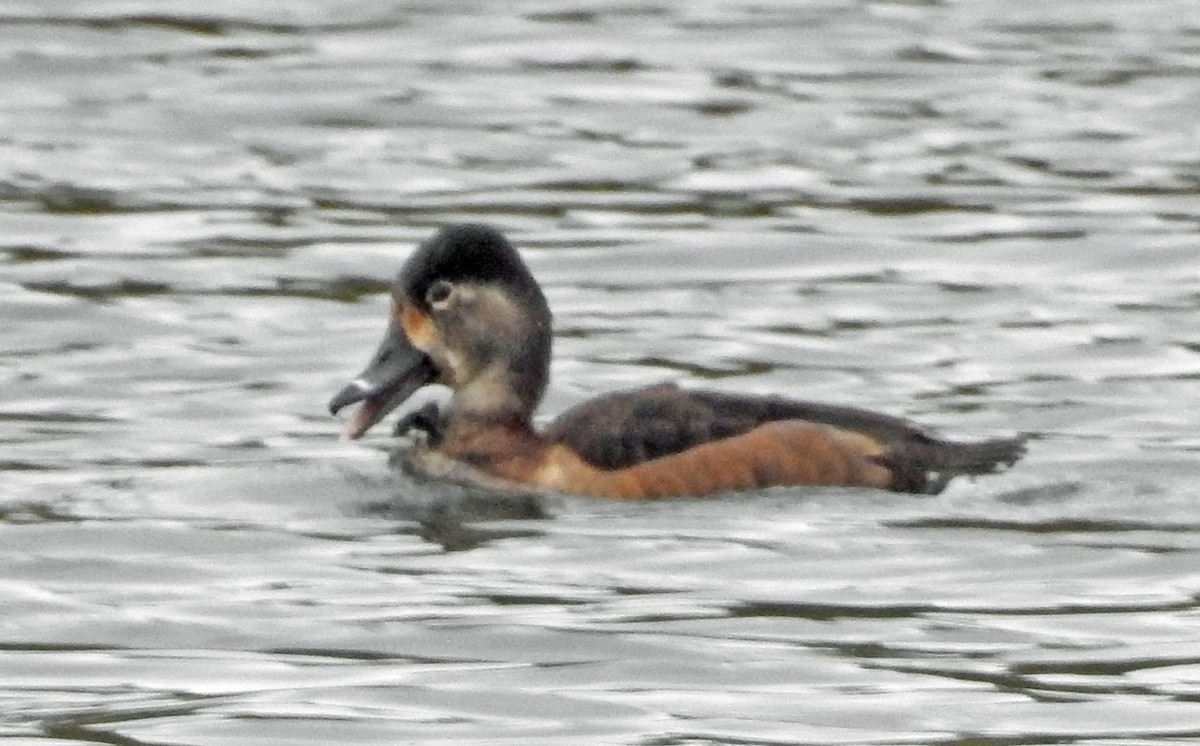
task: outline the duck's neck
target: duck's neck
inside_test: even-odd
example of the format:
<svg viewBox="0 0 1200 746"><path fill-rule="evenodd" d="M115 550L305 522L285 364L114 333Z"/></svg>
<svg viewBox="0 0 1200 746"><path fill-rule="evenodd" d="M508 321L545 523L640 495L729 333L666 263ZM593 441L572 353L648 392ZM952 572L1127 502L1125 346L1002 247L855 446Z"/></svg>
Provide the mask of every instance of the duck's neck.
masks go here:
<svg viewBox="0 0 1200 746"><path fill-rule="evenodd" d="M450 401L446 414L446 426L451 431L460 429L499 428L533 433L532 416L540 398L542 387L540 383L531 388L528 382L521 381L509 371L496 367L484 372L456 391Z"/></svg>
<svg viewBox="0 0 1200 746"><path fill-rule="evenodd" d="M501 378L475 380L455 392L444 415L442 436L436 450L441 454L495 476L520 481L538 461L546 446L546 441L534 429L532 423L533 410L515 388Z"/></svg>

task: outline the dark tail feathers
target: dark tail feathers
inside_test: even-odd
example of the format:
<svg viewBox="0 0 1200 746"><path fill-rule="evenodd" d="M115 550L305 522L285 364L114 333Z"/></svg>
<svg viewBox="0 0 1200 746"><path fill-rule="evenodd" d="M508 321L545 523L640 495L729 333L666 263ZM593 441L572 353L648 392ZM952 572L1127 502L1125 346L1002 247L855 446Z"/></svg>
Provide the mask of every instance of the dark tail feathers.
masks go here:
<svg viewBox="0 0 1200 746"><path fill-rule="evenodd" d="M962 475L971 476L990 474L1012 465L1024 455L1026 450L1026 437L1000 438L968 443L960 443L925 436L905 439L890 446L880 459L893 473L892 490L924 494L939 494L954 477Z"/></svg>

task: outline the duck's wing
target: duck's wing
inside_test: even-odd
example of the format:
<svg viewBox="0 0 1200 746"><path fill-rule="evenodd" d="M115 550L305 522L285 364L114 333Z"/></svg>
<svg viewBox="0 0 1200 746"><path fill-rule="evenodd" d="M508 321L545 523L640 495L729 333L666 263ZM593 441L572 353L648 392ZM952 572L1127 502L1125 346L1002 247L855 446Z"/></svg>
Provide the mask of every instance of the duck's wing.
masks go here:
<svg viewBox="0 0 1200 746"><path fill-rule="evenodd" d="M544 435L551 441L565 445L590 464L605 470L619 469L682 452L702 444L743 435L767 423L792 420L830 426L864 435L879 444L883 452L879 460L893 472L892 489L911 492L938 492L953 476L988 474L1013 463L1024 454L1024 438L1004 438L968 443L955 443L937 437L908 420L863 409L777 397L685 390L670 383L602 396L569 409L547 426Z"/></svg>

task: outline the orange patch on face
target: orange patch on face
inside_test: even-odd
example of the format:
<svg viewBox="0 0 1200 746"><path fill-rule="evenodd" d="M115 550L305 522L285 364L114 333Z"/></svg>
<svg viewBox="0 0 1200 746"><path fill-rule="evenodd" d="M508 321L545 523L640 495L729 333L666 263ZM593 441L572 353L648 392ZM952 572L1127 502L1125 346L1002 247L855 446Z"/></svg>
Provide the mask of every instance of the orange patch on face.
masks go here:
<svg viewBox="0 0 1200 746"><path fill-rule="evenodd" d="M393 314L400 324L413 346L425 352L429 352L436 344L437 336L436 329L431 318L412 305L401 303L394 305Z"/></svg>

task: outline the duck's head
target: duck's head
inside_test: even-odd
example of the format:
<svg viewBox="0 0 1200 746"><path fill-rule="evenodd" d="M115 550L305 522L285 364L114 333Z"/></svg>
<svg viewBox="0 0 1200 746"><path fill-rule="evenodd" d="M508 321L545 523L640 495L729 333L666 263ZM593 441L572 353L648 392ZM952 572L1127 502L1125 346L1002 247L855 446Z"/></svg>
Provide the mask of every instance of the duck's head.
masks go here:
<svg viewBox="0 0 1200 746"><path fill-rule="evenodd" d="M366 368L329 402L332 414L360 400L362 405L347 424L346 437L357 438L427 383L442 383L454 390L449 409L449 416L472 416L527 424L543 393L547 381L551 342L551 316L545 297L521 257L497 230L481 224L447 226L419 246L403 265L393 285L391 316L385 336Z"/></svg>

